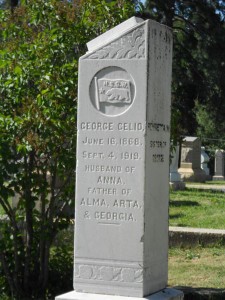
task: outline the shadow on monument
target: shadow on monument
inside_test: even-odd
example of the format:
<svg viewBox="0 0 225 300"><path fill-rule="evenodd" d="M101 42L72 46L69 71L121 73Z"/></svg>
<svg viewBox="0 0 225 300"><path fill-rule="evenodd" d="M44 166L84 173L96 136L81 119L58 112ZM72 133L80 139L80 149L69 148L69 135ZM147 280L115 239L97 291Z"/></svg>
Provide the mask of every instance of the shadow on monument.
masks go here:
<svg viewBox="0 0 225 300"><path fill-rule="evenodd" d="M176 286L175 289L183 291L184 295L184 300L220 300L225 299L225 289L206 288L203 287L195 288L188 286Z"/></svg>

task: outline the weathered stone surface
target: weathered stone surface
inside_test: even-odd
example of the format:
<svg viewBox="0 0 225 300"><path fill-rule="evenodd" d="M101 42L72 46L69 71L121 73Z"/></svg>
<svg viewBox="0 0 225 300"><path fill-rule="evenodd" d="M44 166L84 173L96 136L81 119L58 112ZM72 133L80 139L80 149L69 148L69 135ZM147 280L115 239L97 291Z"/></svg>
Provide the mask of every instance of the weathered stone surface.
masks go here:
<svg viewBox="0 0 225 300"><path fill-rule="evenodd" d="M92 294L100 294L98 299L114 299L112 295L128 297L143 297L164 289L167 284L168 263L167 259L168 249L169 150L170 146L170 106L172 51L172 34L170 29L151 20L144 21L132 19L120 25L116 30L110 31L89 44L89 52L80 59L79 76L78 135L76 183L76 205L74 290L71 297L81 293L81 299L94 299Z"/></svg>
<svg viewBox="0 0 225 300"><path fill-rule="evenodd" d="M217 245L225 242L225 230L220 230L200 228L178 227L169 227L169 243L170 247L192 247L200 245L204 246L211 245Z"/></svg>
<svg viewBox="0 0 225 300"><path fill-rule="evenodd" d="M181 162L180 167L178 171L185 182L186 181L203 182L206 180L206 176L205 172L201 169L201 143L199 138L195 137L185 137L182 143L181 156Z"/></svg>
<svg viewBox="0 0 225 300"><path fill-rule="evenodd" d="M183 298L183 292L175 289L169 288L167 288L159 292L143 298L130 297L126 297L107 295L93 294L73 292L68 293L62 296L56 297L56 300L138 300L142 299L149 300L182 300Z"/></svg>
<svg viewBox="0 0 225 300"><path fill-rule="evenodd" d="M185 183L182 181L180 173L178 172L179 154L179 145L177 145L173 150L172 154L171 152L172 159L170 163L170 188L173 190L181 190L185 189Z"/></svg>
<svg viewBox="0 0 225 300"><path fill-rule="evenodd" d="M215 175L213 176L213 180L225 180L225 165L224 167L225 161L224 159L225 155L225 151L223 150L216 150L215 153Z"/></svg>

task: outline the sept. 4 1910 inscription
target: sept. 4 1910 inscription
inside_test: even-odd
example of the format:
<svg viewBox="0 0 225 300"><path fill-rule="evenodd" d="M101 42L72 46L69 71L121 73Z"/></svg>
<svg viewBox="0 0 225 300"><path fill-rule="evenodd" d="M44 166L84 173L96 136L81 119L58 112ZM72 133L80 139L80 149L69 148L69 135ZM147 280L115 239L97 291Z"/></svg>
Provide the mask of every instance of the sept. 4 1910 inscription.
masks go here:
<svg viewBox="0 0 225 300"><path fill-rule="evenodd" d="M80 59L79 82L78 131L76 202L75 251L75 263L74 282L75 290L82 292L142 297L164 288L167 283L168 203L169 147L171 57L172 37L169 29L154 22L134 19L135 23L126 23L110 36L110 32L106 36L107 43L96 41L91 45L88 53Z"/></svg>

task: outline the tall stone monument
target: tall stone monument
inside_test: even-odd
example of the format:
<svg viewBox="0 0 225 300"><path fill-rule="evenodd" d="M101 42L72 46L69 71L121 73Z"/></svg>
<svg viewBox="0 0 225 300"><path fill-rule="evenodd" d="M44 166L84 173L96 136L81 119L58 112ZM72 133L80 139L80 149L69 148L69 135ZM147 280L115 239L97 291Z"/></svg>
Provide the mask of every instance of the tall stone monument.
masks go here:
<svg viewBox="0 0 225 300"><path fill-rule="evenodd" d="M166 289L167 282L168 238L169 161L170 131L170 96L172 53L172 34L170 29L153 21L132 18L88 43L88 53L80 58L79 82L78 130L75 232L75 254L74 291L56 298L57 299L95 300L150 299L182 299L182 293L174 290Z"/></svg>
<svg viewBox="0 0 225 300"><path fill-rule="evenodd" d="M181 162L180 167L178 171L181 175L181 176L184 181L205 182L206 178L206 174L205 174L204 170L201 169L201 142L199 138L197 137L188 137L188 136L183 139L181 151Z"/></svg>
<svg viewBox="0 0 225 300"><path fill-rule="evenodd" d="M216 150L215 153L215 173L213 177L213 181L220 180L225 180L225 151L223 150Z"/></svg>

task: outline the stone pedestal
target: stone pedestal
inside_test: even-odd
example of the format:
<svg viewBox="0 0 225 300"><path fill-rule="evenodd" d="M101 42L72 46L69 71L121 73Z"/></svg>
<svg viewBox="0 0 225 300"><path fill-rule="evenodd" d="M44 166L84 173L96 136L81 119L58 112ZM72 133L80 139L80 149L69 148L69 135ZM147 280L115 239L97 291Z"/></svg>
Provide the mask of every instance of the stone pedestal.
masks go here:
<svg viewBox="0 0 225 300"><path fill-rule="evenodd" d="M225 151L223 150L216 150L215 153L215 175L213 177L213 181L225 180L225 165L224 167L225 162L224 157L225 159Z"/></svg>
<svg viewBox="0 0 225 300"><path fill-rule="evenodd" d="M87 54L80 58L79 69L77 168L76 174L75 249L74 292L55 299L99 299L121 300L132 299L175 299L171 291L159 292L160 298L146 298L146 296L160 291L166 288L168 273L168 210L169 188L168 184L170 136L170 107L172 52L172 33L169 28L149 20L145 21L133 17L89 43Z"/></svg>
<svg viewBox="0 0 225 300"><path fill-rule="evenodd" d="M198 137L185 137L182 143L181 156L181 162L179 170L178 170L181 175L182 179L185 181L201 182L205 182L206 178L206 174L205 173L201 168L201 143Z"/></svg>
<svg viewBox="0 0 225 300"><path fill-rule="evenodd" d="M173 190L184 190L185 188L185 183L182 181L180 173L178 172L179 154L179 145L177 145L174 149L172 154L171 152L172 159L170 163L170 188Z"/></svg>
<svg viewBox="0 0 225 300"><path fill-rule="evenodd" d="M74 291L55 298L57 300L142 300L140 299L147 300L183 300L183 292L171 288L167 288L165 289L152 295L142 298L130 297L126 297L107 295L93 294L83 293L79 293Z"/></svg>

